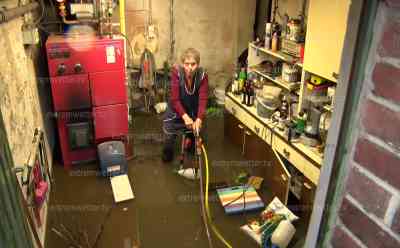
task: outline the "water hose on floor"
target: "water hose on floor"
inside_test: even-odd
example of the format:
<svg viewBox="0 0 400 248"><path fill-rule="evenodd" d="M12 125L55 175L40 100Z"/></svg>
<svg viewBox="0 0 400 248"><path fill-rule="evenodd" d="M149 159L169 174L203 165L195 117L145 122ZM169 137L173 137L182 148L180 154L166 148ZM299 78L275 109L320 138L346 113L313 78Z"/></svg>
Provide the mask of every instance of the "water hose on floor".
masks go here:
<svg viewBox="0 0 400 248"><path fill-rule="evenodd" d="M201 168L202 163L201 154L201 148L200 146L201 142L201 138L199 142L199 138L197 135L196 140L196 149L199 167L199 171L200 185L199 183L200 188L201 208L204 226L205 226L206 232L207 237L209 245L209 248L213 248L212 240L211 237L209 229L209 224L207 220L207 216L208 216L205 206L205 194L203 188L203 171ZM206 171L206 175L208 174Z"/></svg>
<svg viewBox="0 0 400 248"><path fill-rule="evenodd" d="M205 209L208 220L208 223L211 227L213 232L224 245L229 248L232 248L232 245L227 241L225 239L214 224L213 224L210 211L208 199L209 187L209 166L207 152L204 145L202 143L201 147L205 160L205 169L206 167L205 173L206 181L205 185L206 185L205 195L205 199L206 200L202 201L202 205L205 204ZM201 164L199 164L200 172L201 174ZM202 189L202 182L201 184L200 183ZM201 175L200 173L200 177L201 179Z"/></svg>

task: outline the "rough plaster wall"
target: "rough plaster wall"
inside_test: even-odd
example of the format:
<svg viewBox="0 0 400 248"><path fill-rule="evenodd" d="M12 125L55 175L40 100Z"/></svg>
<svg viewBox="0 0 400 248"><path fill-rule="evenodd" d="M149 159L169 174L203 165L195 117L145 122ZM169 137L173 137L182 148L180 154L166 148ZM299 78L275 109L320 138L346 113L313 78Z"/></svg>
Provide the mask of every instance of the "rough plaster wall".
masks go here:
<svg viewBox="0 0 400 248"><path fill-rule="evenodd" d="M270 2L270 0L260 0L259 4L259 8L257 12L257 18L258 16L257 25L257 37L261 39L263 39L265 35L265 27L267 22L269 22L268 16L272 14L267 10L269 10L269 6L273 3Z"/></svg>
<svg viewBox="0 0 400 248"><path fill-rule="evenodd" d="M3 116L9 143L15 165L24 165L28 157L35 128L39 127L44 130L44 116L39 99L39 95L38 88L43 88L39 84L36 74L36 66L33 60L38 49L24 49L22 38L21 27L23 23L23 18L21 17L0 25L0 47L4 50L0 54L0 106ZM45 230L45 225L38 231L42 241L44 240ZM8 1L6 6L10 8L16 6L18 1ZM52 156L50 147L48 145L47 150L50 164L52 161ZM47 205L43 208L44 220L45 222ZM41 80L40 83L46 83L46 80ZM44 137L47 139L47 132Z"/></svg>
<svg viewBox="0 0 400 248"><path fill-rule="evenodd" d="M22 20L18 19L2 25L0 27L2 35L0 37L0 45L7 53L0 53L0 70L2 89L0 104L7 130L8 137L12 152L15 164L22 165L27 159L30 147L29 144L32 140L35 127L39 126L40 122L40 111L38 108L38 100L36 90L36 83L35 74L31 60L26 55L21 42L21 28Z"/></svg>
<svg viewBox="0 0 400 248"><path fill-rule="evenodd" d="M281 16L283 17L286 12L291 18L298 18L298 17L301 12L303 4L304 1L306 1L306 15L307 17L307 13L309 2L311 0L279 0L279 10L278 10ZM277 22L282 23L282 19L280 18L278 14L277 13L276 19L277 17ZM274 5L272 7L271 20L272 16Z"/></svg>
<svg viewBox="0 0 400 248"><path fill-rule="evenodd" d="M235 48L237 48L232 52L235 60L244 50L248 48L249 42L253 40L253 30L255 21L256 7L256 0L233 0L231 1L235 9L231 17L228 13L228 18L230 18L236 22L239 30L240 31L236 32L234 27L234 31L237 36L237 39ZM224 13L224 8L222 8L220 13Z"/></svg>
<svg viewBox="0 0 400 248"><path fill-rule="evenodd" d="M174 24L176 42L173 62L176 62L181 52L188 47L196 47L201 53L201 63L209 72L210 80L210 84L215 85L223 85L228 77L231 75L236 58L247 46L252 37L253 27L255 16L255 0L222 0L218 1L206 0L202 1L190 0L175 0L174 8L175 26ZM158 69L162 66L163 62L168 59L170 48L170 1L160 0L152 0L153 20L158 28L159 38L159 47L158 51L155 55ZM130 39L134 39L134 35L140 30L140 26L144 25L146 18L148 12L138 10L148 10L148 1L140 0L127 2L126 10L127 32Z"/></svg>
<svg viewBox="0 0 400 248"><path fill-rule="evenodd" d="M156 54L156 63L158 68L162 68L164 61L168 58L170 42L170 1L156 0L152 0L153 9L152 13L153 19L153 23L156 27L158 32L158 38L155 40L158 44L158 48ZM136 0L132 1L126 1L126 31L129 38L131 40L133 49L135 54L134 59L135 66L139 63L140 54L144 46L135 46L136 42L135 38L139 33L143 33L146 21L148 19L149 9L148 1L142 0Z"/></svg>

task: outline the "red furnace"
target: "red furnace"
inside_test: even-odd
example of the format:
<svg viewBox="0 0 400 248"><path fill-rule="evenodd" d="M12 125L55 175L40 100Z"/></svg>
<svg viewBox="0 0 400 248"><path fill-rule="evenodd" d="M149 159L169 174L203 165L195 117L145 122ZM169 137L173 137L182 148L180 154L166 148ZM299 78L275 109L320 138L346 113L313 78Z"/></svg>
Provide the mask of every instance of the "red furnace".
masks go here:
<svg viewBox="0 0 400 248"><path fill-rule="evenodd" d="M112 140L120 140L127 141L128 129L128 113L127 96L125 82L124 40L84 36L54 36L49 37L46 43L47 56L53 100L54 109L57 114L57 123L64 167L69 168L73 164L97 159L96 145L102 142Z"/></svg>

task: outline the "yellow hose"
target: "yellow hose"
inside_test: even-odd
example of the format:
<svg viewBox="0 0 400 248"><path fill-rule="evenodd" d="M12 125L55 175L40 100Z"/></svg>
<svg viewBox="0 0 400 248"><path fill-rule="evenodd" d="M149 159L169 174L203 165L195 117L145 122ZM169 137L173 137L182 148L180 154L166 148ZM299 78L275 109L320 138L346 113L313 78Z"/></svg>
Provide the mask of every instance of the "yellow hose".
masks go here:
<svg viewBox="0 0 400 248"><path fill-rule="evenodd" d="M205 197L205 201L206 211L209 223L213 231L218 238L224 243L226 247L231 248L232 248L232 245L228 244L230 243L226 241L219 231L213 223L211 217L211 216L208 199L209 183L209 169L208 158L206 150L203 144L202 147L201 146L205 158L206 174L206 184Z"/></svg>
<svg viewBox="0 0 400 248"><path fill-rule="evenodd" d="M120 0L119 2L119 6L120 22L120 32L124 35L126 35L125 20L125 0Z"/></svg>

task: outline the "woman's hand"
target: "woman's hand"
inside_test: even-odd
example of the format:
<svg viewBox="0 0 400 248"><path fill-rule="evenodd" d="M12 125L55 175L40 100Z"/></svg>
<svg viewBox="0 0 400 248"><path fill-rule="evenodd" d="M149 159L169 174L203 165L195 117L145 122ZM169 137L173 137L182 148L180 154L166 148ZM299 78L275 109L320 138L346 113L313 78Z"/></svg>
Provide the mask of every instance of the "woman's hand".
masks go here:
<svg viewBox="0 0 400 248"><path fill-rule="evenodd" d="M202 126L202 120L199 118L197 118L195 122L193 124L193 131L196 133L194 134L199 134L200 130Z"/></svg>
<svg viewBox="0 0 400 248"><path fill-rule="evenodd" d="M189 116L185 113L182 117L183 120L185 125L188 129L192 129L193 127L194 122L193 121Z"/></svg>

